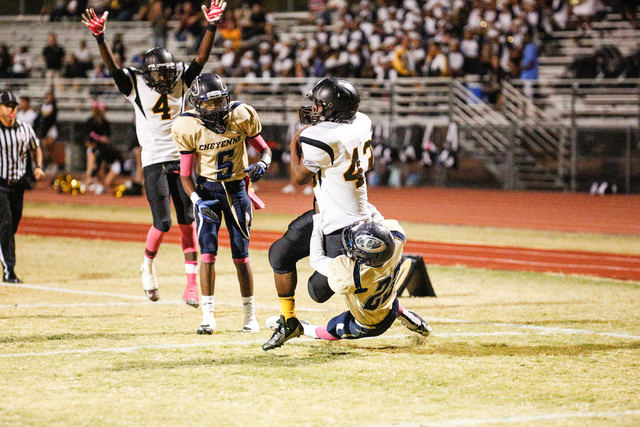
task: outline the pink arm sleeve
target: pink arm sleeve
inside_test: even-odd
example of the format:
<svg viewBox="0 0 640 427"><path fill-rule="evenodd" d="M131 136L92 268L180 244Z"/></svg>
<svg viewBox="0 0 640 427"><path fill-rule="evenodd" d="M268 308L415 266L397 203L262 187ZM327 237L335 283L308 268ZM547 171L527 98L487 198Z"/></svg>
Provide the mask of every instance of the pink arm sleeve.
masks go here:
<svg viewBox="0 0 640 427"><path fill-rule="evenodd" d="M180 175L183 176L189 176L189 178L192 174L193 167L194 155L193 153L188 153L186 154L181 154L180 163Z"/></svg>
<svg viewBox="0 0 640 427"><path fill-rule="evenodd" d="M252 138L247 138L247 142L260 154L268 147L262 136L259 133L258 135Z"/></svg>

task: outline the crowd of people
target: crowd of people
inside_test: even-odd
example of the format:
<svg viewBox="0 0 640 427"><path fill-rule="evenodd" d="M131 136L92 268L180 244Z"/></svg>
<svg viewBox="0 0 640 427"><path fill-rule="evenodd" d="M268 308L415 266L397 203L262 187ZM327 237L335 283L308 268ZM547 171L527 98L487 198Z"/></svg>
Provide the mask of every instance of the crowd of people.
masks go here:
<svg viewBox="0 0 640 427"><path fill-rule="evenodd" d="M554 29L566 27L572 15L579 27L589 29L589 20L606 9L602 0L588 0L574 4L561 0L361 0L355 3L345 0L309 1L310 17L307 23L315 25L315 30L307 35L278 32L258 1L236 9L221 23L217 44L224 47L217 72L226 77L248 76L263 77L321 77L325 76L395 78L406 76L452 76L479 75L491 86L503 78L535 79L539 42ZM156 0L141 3L131 0L116 2L90 1L96 11L109 10L111 19L147 21L152 28L154 47L166 47L168 38L193 41L188 53L195 53L205 33L206 24L197 2L176 2ZM67 77L86 77L102 71L93 69L91 53L83 40L74 52L66 52L51 39L42 54L47 68ZM34 58L27 45L12 54L5 44L0 49L0 77L26 77L33 68ZM73 19L83 11L85 1L59 1L53 9L46 9L52 20ZM123 65L127 59L121 35L115 35L114 52Z"/></svg>

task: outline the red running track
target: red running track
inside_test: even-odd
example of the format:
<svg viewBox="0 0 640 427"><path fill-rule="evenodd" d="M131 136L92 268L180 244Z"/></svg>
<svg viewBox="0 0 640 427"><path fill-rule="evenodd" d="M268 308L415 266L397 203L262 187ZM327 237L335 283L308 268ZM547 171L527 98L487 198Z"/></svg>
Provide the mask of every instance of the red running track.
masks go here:
<svg viewBox="0 0 640 427"><path fill-rule="evenodd" d="M528 249L524 248L453 244L419 241L406 241L405 253L422 255L427 264L450 265L517 271L552 272L568 274L577 274L636 281L640 281L640 256L607 254L588 252ZM123 241L144 242L150 225L88 221L68 221L56 219L24 217L20 225L20 233L47 236ZM253 231L251 239L251 250L266 250L282 234L273 232ZM178 227L173 227L165 237L164 242L180 244L180 233ZM229 239L226 230L221 230L220 245L228 248Z"/></svg>

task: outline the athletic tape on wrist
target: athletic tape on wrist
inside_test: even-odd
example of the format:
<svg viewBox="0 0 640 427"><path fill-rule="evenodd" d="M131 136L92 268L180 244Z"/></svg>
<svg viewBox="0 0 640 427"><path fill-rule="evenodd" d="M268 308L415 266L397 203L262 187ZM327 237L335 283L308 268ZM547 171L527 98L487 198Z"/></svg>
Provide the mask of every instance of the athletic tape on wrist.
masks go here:
<svg viewBox="0 0 640 427"><path fill-rule="evenodd" d="M194 205L200 200L201 200L200 196L195 192L192 192L190 196L190 198L192 202Z"/></svg>

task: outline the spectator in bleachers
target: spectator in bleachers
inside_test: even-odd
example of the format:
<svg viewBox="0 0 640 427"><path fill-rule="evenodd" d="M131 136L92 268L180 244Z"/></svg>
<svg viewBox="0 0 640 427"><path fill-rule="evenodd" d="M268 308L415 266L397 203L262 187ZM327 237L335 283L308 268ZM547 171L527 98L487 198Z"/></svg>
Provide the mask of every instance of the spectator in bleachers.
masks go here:
<svg viewBox="0 0 640 427"><path fill-rule="evenodd" d="M74 2L70 1L61 0L57 0L54 5L49 15L50 22L56 22L66 20L74 16L76 11Z"/></svg>
<svg viewBox="0 0 640 427"><path fill-rule="evenodd" d="M167 14L163 8L163 3L159 0L152 0L148 7L148 11L146 17L149 22L152 29L153 37L154 41L153 42L155 47L166 48L168 31L168 23L170 16L167 16Z"/></svg>
<svg viewBox="0 0 640 427"><path fill-rule="evenodd" d="M448 63L447 56L442 51L437 43L430 43L422 71L422 76L437 77L444 77L449 75Z"/></svg>
<svg viewBox="0 0 640 427"><path fill-rule="evenodd" d="M29 50L29 46L21 46L19 53L15 54L13 58L13 62L12 71L13 77L20 78L26 78L30 77L32 70L34 66L33 61L33 57Z"/></svg>
<svg viewBox="0 0 640 427"><path fill-rule="evenodd" d="M249 25L242 27L241 31L242 33L242 39L246 41L250 40L251 38L264 35L266 31L265 27L267 22L265 13L262 9L260 2L256 2L251 6L251 11L249 17Z"/></svg>
<svg viewBox="0 0 640 427"><path fill-rule="evenodd" d="M223 45L224 49L224 54L220 58L219 62L220 66L218 70L217 69L217 74L224 77L233 77L234 72L233 71L236 61L236 56L237 52L231 40L226 40Z"/></svg>
<svg viewBox="0 0 640 427"><path fill-rule="evenodd" d="M43 138L49 131L52 127L56 126L58 113L57 102L54 94L52 91L48 91L45 95L44 103L41 105L38 116L35 123L35 129L39 138Z"/></svg>
<svg viewBox="0 0 640 427"><path fill-rule="evenodd" d="M139 5L137 0L118 0L116 1L111 1L109 5L110 16L111 16L117 21L130 21L137 13L139 9Z"/></svg>
<svg viewBox="0 0 640 427"><path fill-rule="evenodd" d="M85 145L87 148L87 164L85 180L85 184L89 189L97 194L101 194L110 187L114 180L120 173L123 160L122 156L115 146L110 143L111 130L110 123L105 117L106 107L101 101L94 101L92 104L92 112L90 117L86 123Z"/></svg>
<svg viewBox="0 0 640 427"><path fill-rule="evenodd" d="M411 68L408 57L409 37L404 37L401 44L394 49L392 56L391 63L393 67L399 76L413 76L417 75L416 70Z"/></svg>
<svg viewBox="0 0 640 427"><path fill-rule="evenodd" d="M459 41L455 39L450 41L450 50L447 57L449 66L449 72L452 77L460 77L464 76L464 67L465 59L464 55L460 52L459 45Z"/></svg>
<svg viewBox="0 0 640 427"><path fill-rule="evenodd" d="M176 32L176 39L180 41L186 41L188 36L193 37L194 41L193 45L187 50L188 54L196 53L204 36L206 29L204 17L200 10L195 8L192 2L188 1L182 5L182 9L178 16L179 16L179 23Z"/></svg>
<svg viewBox="0 0 640 427"><path fill-rule="evenodd" d="M8 46L5 43L0 46L0 78L6 78L11 77L12 59Z"/></svg>
<svg viewBox="0 0 640 427"><path fill-rule="evenodd" d="M80 40L78 48L73 52L76 58L79 65L83 68L85 72L85 77L87 72L93 68L93 60L91 51L88 49L86 40Z"/></svg>
<svg viewBox="0 0 640 427"><path fill-rule="evenodd" d="M87 74L86 67L80 63L74 53L69 56L69 59L65 65L63 71L62 76L66 78L86 78Z"/></svg>
<svg viewBox="0 0 640 427"><path fill-rule="evenodd" d="M465 63L463 69L466 74L478 74L478 62L480 51L480 44L469 27L464 32L464 36L460 44L460 50L463 54L465 59Z"/></svg>
<svg viewBox="0 0 640 427"><path fill-rule="evenodd" d="M16 114L16 119L29 124L35 131L35 124L38 114L35 112L30 103L30 96L21 96L20 101L19 108Z"/></svg>
<svg viewBox="0 0 640 427"><path fill-rule="evenodd" d="M583 0L583 1L573 5L571 11L578 21L578 30L582 32L583 34L592 35L593 33L591 22L596 16L605 12L606 8L601 0Z"/></svg>
<svg viewBox="0 0 640 427"><path fill-rule="evenodd" d="M524 46L520 68L521 72L520 75L520 79L527 81L524 87L525 94L528 98L532 98L533 94L533 86L531 82L538 80L538 52L537 47L531 35L527 34L524 40Z"/></svg>
<svg viewBox="0 0 640 427"><path fill-rule="evenodd" d="M486 97L487 102L492 105L499 106L500 94L502 86L502 81L507 78L507 74L500 64L500 57L494 54L491 58L491 67L483 76L483 86L482 90Z"/></svg>
<svg viewBox="0 0 640 427"><path fill-rule="evenodd" d="M238 47L242 39L242 34L240 28L239 28L235 19L232 14L230 14L220 26L219 32L222 39L224 41L230 40L234 47Z"/></svg>
<svg viewBox="0 0 640 427"><path fill-rule="evenodd" d="M111 49L113 53L116 60L123 64L126 62L126 48L124 44L123 35L122 33L116 33L113 40L111 45Z"/></svg>
<svg viewBox="0 0 640 427"><path fill-rule="evenodd" d="M59 81L63 68L65 54L65 50L58 44L56 34L48 34L47 46L42 50L42 56L44 57L46 69L46 83L48 88L55 87L58 89Z"/></svg>

